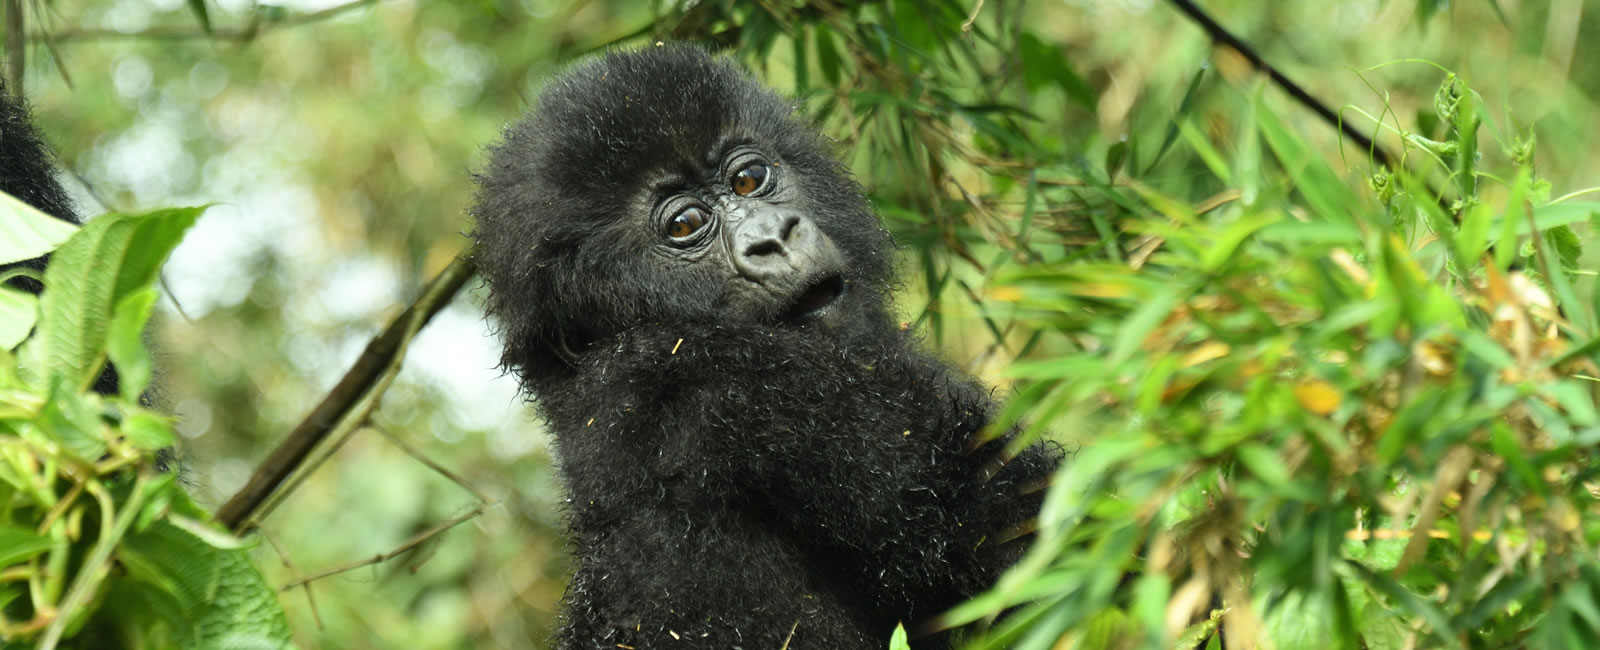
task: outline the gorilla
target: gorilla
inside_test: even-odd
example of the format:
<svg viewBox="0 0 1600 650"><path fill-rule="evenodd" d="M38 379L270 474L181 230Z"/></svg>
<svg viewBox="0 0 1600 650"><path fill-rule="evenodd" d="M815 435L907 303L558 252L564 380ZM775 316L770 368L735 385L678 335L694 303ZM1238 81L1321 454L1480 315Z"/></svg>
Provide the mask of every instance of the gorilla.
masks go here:
<svg viewBox="0 0 1600 650"><path fill-rule="evenodd" d="M479 174L473 237L504 346L503 363L518 379L554 434L576 567L563 603L558 648L885 648L896 625L925 621L991 585L1023 550L1017 541L1041 505L1041 488L1062 458L1061 446L1043 443L1008 452L1015 430L984 443L997 408L985 387L926 352L890 315L893 241L826 140L796 114L794 104L762 86L738 65L690 45L659 46L585 59L548 84L527 119L508 129ZM948 647L948 634L919 638L917 648Z"/></svg>
<svg viewBox="0 0 1600 650"><path fill-rule="evenodd" d="M24 99L13 94L0 82L0 189L46 214L74 224L81 223L74 203L55 173L52 154L35 128ZM119 390L119 378L114 367L107 363L91 389L105 395L116 395ZM42 273L48 261L48 256L0 266L0 273L15 267L26 267ZM33 278L23 276L13 278L6 284L36 294L44 287Z"/></svg>
<svg viewBox="0 0 1600 650"><path fill-rule="evenodd" d="M49 215L75 224L79 222L74 203L55 175L52 155L33 125L28 108L22 97L13 96L0 81L0 190L5 192ZM16 277L9 285L37 294L43 287L31 277ZM49 258L39 258L0 267L0 272L20 266L42 272Z"/></svg>

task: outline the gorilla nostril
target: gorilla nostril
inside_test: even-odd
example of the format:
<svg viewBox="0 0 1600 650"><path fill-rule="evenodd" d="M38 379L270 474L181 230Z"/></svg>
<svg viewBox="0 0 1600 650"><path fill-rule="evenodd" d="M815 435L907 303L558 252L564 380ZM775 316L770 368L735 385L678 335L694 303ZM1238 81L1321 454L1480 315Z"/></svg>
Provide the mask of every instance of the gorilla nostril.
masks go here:
<svg viewBox="0 0 1600 650"><path fill-rule="evenodd" d="M783 242L792 242L796 229L800 225L801 221L800 217L796 215L790 215L783 222L779 238Z"/></svg>
<svg viewBox="0 0 1600 650"><path fill-rule="evenodd" d="M780 255L785 253L785 247L777 240L768 238L752 243L743 253L743 257L759 257L769 255Z"/></svg>

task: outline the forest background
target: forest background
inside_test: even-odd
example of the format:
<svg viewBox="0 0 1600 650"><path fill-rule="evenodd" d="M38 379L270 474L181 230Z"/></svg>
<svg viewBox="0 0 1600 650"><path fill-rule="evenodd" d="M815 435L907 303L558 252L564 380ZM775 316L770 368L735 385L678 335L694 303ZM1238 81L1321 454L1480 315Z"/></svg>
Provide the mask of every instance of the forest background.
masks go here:
<svg viewBox="0 0 1600 650"><path fill-rule="evenodd" d="M1003 588L952 618L977 619L1021 594L1048 594L989 644L1028 646L1126 628L1213 638L1220 624L1267 630L1282 648L1332 636L1387 648L1425 640L1600 635L1588 446L1600 440L1595 419L1593 194L1600 167L1600 14L1582 1L1207 2L1205 10L1387 154L1363 149L1165 1L644 3L594 0L316 2L26 1L24 88L86 214L212 203L165 266L152 334L161 404L175 415L181 461L193 498L208 511L221 505L352 364L366 343L467 246L472 180L488 146L566 62L597 50L680 38L716 44L804 106L832 138L903 245L901 313L936 349L997 387L1015 415L1080 450L1078 470L1041 520L1042 551ZM393 551L443 522L475 515L399 555L283 592L296 643L308 648L542 648L568 572L547 434L497 363L498 346L475 283L420 332L375 415L263 521L254 555L272 585ZM1392 176L1373 163L1386 155L1412 171ZM1113 584L1125 571L1165 577Z"/></svg>

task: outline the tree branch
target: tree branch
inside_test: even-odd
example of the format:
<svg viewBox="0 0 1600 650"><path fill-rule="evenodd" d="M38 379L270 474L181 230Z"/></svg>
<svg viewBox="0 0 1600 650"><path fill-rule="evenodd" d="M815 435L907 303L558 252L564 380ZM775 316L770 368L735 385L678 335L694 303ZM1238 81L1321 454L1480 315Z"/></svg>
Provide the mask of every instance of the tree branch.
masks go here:
<svg viewBox="0 0 1600 650"><path fill-rule="evenodd" d="M375 4L377 0L354 0L346 3L309 13L290 16L281 20L263 22L259 13L254 15L245 27L234 29L213 29L209 32L201 28L179 27L159 27L133 32L94 28L72 29L47 34L36 32L28 35L28 41L48 41L61 42L134 39L155 40L228 40L246 42L272 30L298 26L327 19L357 8ZM6 0L13 3L21 0Z"/></svg>
<svg viewBox="0 0 1600 650"><path fill-rule="evenodd" d="M1271 80L1298 102L1311 110L1329 124L1368 151L1376 161L1392 170L1397 170L1394 158L1368 136L1342 120L1336 113L1266 61L1247 44L1224 28L1190 0L1171 0L1172 4L1201 27L1215 43L1223 44L1237 52L1246 59L1257 69L1267 74Z"/></svg>
<svg viewBox="0 0 1600 650"><path fill-rule="evenodd" d="M344 417L378 382L406 342L408 331L415 332L451 301L474 272L473 249L460 255L433 280L413 303L368 344L354 365L314 409L257 468L245 485L216 512L216 519L235 534L302 463L312 451Z"/></svg>
<svg viewBox="0 0 1600 650"><path fill-rule="evenodd" d="M25 66L26 43L24 39L13 37L24 33L24 20L22 11L21 0L6 0L5 9L5 17L7 40L6 46L7 56L7 80L10 92L16 97L23 98Z"/></svg>

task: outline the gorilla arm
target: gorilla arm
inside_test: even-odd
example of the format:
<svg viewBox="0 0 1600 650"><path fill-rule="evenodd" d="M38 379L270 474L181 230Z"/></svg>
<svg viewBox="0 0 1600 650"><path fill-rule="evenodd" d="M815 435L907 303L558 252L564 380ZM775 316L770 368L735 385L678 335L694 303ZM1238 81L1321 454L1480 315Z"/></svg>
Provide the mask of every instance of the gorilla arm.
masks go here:
<svg viewBox="0 0 1600 650"><path fill-rule="evenodd" d="M806 552L826 558L841 579L872 595L876 605L927 617L988 586L1019 550L990 539L1036 514L1040 495L1022 495L1024 485L1045 479L1060 459L1055 449L1035 444L989 481L981 478L1002 443L969 453L969 445L987 423L994 407L983 388L920 351L911 337L889 330L884 340L852 350L814 328L673 324L635 328L612 346L588 356L574 380L591 390L548 391L564 400L540 400L556 431L565 465L584 469L566 476L573 498L591 501L590 511L625 514L640 509L640 499L659 492L693 510L695 498L741 494L742 507L801 543Z"/></svg>
<svg viewBox="0 0 1600 650"><path fill-rule="evenodd" d="M864 608L823 582L791 540L738 512L720 508L635 508L622 520L591 534L576 531L581 562L567 593L567 607L558 645L562 648L744 648L748 649L805 648L881 650L894 622L874 621L862 615Z"/></svg>

